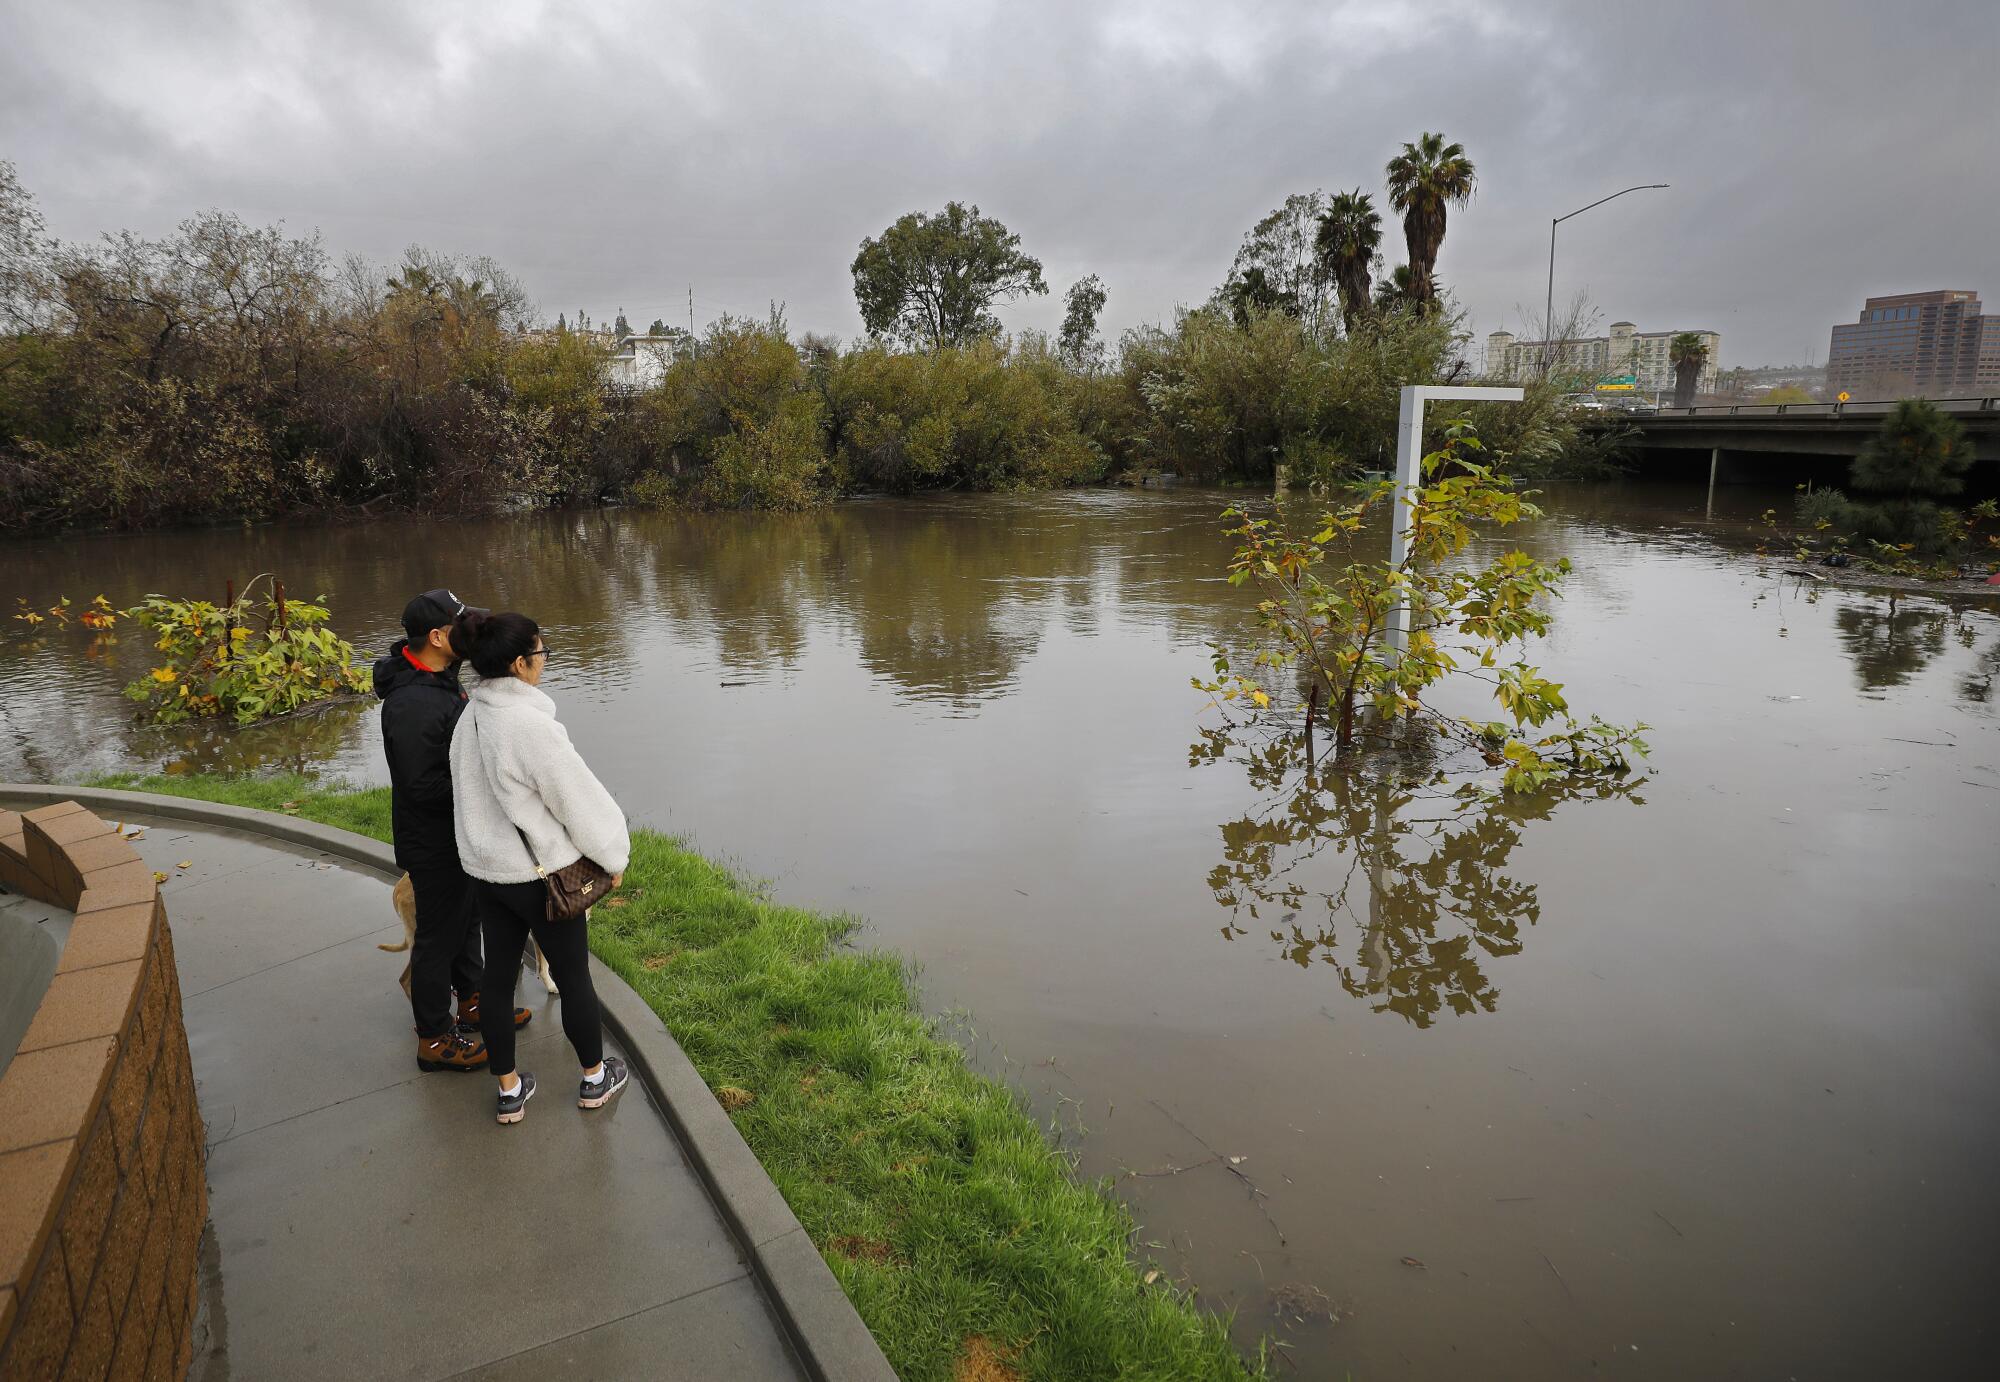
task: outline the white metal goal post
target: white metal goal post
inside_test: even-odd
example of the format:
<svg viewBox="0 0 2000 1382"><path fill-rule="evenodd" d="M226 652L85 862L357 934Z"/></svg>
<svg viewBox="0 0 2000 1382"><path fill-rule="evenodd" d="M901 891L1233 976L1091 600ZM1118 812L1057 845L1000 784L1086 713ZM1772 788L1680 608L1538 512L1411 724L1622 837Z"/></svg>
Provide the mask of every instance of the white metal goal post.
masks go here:
<svg viewBox="0 0 2000 1382"><path fill-rule="evenodd" d="M1514 387L1456 386L1407 386L1401 389L1395 491L1396 515L1392 529L1390 557L1391 568L1400 566L1408 555L1415 493L1421 483L1423 415L1426 403L1433 401L1522 401L1525 389ZM1385 645L1399 655L1406 648L1410 613L1406 597L1391 610Z"/></svg>

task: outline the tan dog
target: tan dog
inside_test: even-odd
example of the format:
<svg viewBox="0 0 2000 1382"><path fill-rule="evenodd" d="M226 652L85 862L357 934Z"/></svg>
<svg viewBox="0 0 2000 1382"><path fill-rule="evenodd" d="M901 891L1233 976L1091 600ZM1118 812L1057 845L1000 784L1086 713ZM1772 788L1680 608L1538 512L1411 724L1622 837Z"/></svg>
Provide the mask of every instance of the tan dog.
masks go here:
<svg viewBox="0 0 2000 1382"><path fill-rule="evenodd" d="M394 909L404 925L405 934L401 944L378 944L378 949L391 953L409 950L413 944L416 926L414 888L410 875L405 873L394 886L391 897ZM523 956L523 967L534 970L549 995L557 995L558 991L547 962L535 940L529 936ZM398 982L408 998L410 994L410 965L407 961Z"/></svg>

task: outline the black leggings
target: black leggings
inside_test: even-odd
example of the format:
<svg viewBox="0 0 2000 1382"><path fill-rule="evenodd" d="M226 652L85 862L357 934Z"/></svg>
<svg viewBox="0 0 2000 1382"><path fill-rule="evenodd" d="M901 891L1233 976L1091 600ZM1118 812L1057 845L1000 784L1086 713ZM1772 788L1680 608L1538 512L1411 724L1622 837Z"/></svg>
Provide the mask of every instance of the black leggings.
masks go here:
<svg viewBox="0 0 2000 1382"><path fill-rule="evenodd" d="M552 923L544 919L547 891L541 880L515 884L499 884L475 880L476 902L485 941L485 977L480 1010L482 1032L489 1055L489 1068L496 1076L515 1072L514 994L527 938L532 933L547 960L558 990L563 1029L583 1068L592 1068L602 1061L601 1009L589 974L586 920L582 917Z"/></svg>

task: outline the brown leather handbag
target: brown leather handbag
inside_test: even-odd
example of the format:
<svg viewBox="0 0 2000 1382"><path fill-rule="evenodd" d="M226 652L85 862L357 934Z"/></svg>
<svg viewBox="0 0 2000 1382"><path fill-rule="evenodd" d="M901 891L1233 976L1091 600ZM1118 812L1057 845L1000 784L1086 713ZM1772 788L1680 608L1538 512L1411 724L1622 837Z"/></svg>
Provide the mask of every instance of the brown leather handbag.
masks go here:
<svg viewBox="0 0 2000 1382"><path fill-rule="evenodd" d="M547 872L539 863L525 833L517 826L517 831L546 890L545 919L551 922L569 920L584 916L593 904L610 893L612 886L612 875L586 856L580 856L577 860L553 873Z"/></svg>

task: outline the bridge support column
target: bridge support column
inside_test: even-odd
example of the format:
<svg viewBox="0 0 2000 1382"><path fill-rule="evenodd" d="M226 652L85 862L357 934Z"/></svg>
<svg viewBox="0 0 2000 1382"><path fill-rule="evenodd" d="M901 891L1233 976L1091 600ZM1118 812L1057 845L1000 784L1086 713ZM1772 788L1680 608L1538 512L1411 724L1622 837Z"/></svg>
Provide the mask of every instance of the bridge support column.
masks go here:
<svg viewBox="0 0 2000 1382"><path fill-rule="evenodd" d="M1719 447L1711 449L1711 462L1709 474L1706 511L1704 515L1710 519L1713 515L1713 500L1723 451Z"/></svg>

